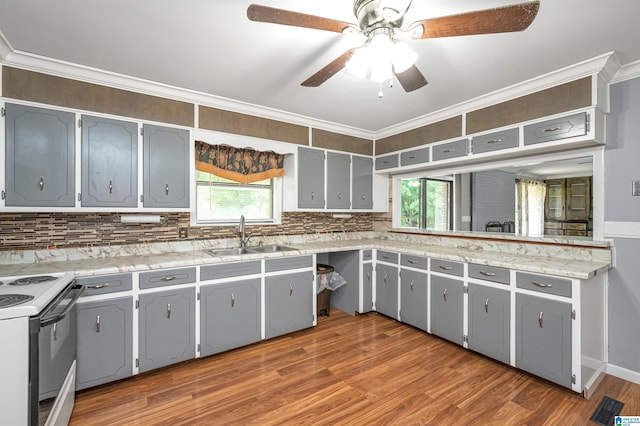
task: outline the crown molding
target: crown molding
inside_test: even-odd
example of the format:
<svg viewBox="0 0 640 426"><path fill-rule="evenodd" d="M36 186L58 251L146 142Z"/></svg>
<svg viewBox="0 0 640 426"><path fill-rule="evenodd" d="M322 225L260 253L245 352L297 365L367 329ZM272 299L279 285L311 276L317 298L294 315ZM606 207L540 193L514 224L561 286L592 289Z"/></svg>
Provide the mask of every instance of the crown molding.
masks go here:
<svg viewBox="0 0 640 426"><path fill-rule="evenodd" d="M612 70L620 67L615 52L609 52L604 54L534 78L463 102L426 115L409 120L376 132L375 137L379 139L397 134L476 110L540 91L584 77L600 73L605 68L610 75L615 71Z"/></svg>
<svg viewBox="0 0 640 426"><path fill-rule="evenodd" d="M612 84L631 79L640 77L640 60L626 64L620 68L614 76L611 81Z"/></svg>

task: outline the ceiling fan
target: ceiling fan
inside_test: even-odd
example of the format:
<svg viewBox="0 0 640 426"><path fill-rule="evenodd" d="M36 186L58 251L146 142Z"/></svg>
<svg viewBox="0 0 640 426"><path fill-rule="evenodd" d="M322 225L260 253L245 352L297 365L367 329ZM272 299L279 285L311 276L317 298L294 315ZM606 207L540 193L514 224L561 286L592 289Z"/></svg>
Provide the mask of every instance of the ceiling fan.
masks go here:
<svg viewBox="0 0 640 426"><path fill-rule="evenodd" d="M427 80L414 64L418 56L400 39L405 38L424 39L468 35L523 31L531 24L537 14L540 4L539 0L497 8L421 20L415 22L403 28L403 19L411 4L411 0L354 0L353 11L358 21L358 25L328 18L254 4L250 5L247 11L248 18L253 21L308 28L348 34L353 33L364 35L367 39L363 46L350 49L332 61L302 83L305 87L317 87L344 68L359 76L368 77L380 83L391 80L394 75L407 93L427 85Z"/></svg>

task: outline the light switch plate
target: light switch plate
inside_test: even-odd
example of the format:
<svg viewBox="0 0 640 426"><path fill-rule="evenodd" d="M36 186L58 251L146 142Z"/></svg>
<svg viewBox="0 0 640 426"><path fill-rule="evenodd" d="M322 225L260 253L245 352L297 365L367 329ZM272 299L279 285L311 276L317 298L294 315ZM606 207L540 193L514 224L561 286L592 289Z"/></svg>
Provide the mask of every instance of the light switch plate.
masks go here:
<svg viewBox="0 0 640 426"><path fill-rule="evenodd" d="M632 196L640 196L640 180L634 180L636 181L632 181Z"/></svg>

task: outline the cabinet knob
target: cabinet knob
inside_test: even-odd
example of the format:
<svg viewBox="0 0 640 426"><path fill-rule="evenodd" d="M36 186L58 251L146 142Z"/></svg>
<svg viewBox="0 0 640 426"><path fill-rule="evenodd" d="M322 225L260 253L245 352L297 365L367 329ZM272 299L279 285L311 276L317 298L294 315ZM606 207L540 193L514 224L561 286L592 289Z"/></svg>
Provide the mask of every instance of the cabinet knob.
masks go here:
<svg viewBox="0 0 640 426"><path fill-rule="evenodd" d="M41 176L39 179L39 188L40 192L43 192L44 188L44 176Z"/></svg>
<svg viewBox="0 0 640 426"><path fill-rule="evenodd" d="M167 184L165 184L165 193L168 197L169 193L169 185Z"/></svg>
<svg viewBox="0 0 640 426"><path fill-rule="evenodd" d="M112 194L113 187L112 180L109 180L109 186L108 184L109 194Z"/></svg>

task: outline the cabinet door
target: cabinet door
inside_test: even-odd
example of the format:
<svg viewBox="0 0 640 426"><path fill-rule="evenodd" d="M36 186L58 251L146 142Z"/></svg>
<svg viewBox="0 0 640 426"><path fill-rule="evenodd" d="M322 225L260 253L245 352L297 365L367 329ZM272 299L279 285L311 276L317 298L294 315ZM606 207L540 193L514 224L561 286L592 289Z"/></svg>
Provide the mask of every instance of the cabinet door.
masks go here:
<svg viewBox="0 0 640 426"><path fill-rule="evenodd" d="M12 104L6 104L6 133L5 206L16 206L74 207L75 203L75 164L74 160L75 132L75 115L72 113Z"/></svg>
<svg viewBox="0 0 640 426"><path fill-rule="evenodd" d="M325 204L325 200L324 196L325 190L324 166L325 162L325 152L317 149L302 148L298 148L298 208L324 208Z"/></svg>
<svg viewBox="0 0 640 426"><path fill-rule="evenodd" d="M563 302L522 294L516 294L516 367L523 369L551 381L566 387L571 387L572 379L572 309L570 303Z"/></svg>
<svg viewBox="0 0 640 426"><path fill-rule="evenodd" d="M89 116L82 116L82 206L93 207L137 207L137 199L138 129L137 124L123 121Z"/></svg>
<svg viewBox="0 0 640 426"><path fill-rule="evenodd" d="M402 269L400 273L400 317L403 322L426 331L428 327L428 274L406 269Z"/></svg>
<svg viewBox="0 0 640 426"><path fill-rule="evenodd" d="M376 311L380 313L395 319L398 319L398 268L394 266L383 264L376 264Z"/></svg>
<svg viewBox="0 0 640 426"><path fill-rule="evenodd" d="M187 130L144 124L143 151L144 158L143 165L144 184L143 207L176 208L184 208L189 207L189 167L190 163L189 154L189 131Z"/></svg>
<svg viewBox="0 0 640 426"><path fill-rule="evenodd" d="M246 345L261 340L260 308L261 278L256 278L225 284L206 285L201 287L200 323L201 343L201 356L205 356Z"/></svg>
<svg viewBox="0 0 640 426"><path fill-rule="evenodd" d="M362 303L363 309L362 313L369 312L373 310L373 278L372 280L373 265L370 263L365 263L362 265L363 299Z"/></svg>
<svg viewBox="0 0 640 426"><path fill-rule="evenodd" d="M352 169L353 173L352 182L352 209L373 209L373 162L372 158L355 156L352 156Z"/></svg>
<svg viewBox="0 0 640 426"><path fill-rule="evenodd" d="M545 210L545 219L552 220L565 220L565 179L551 179L546 181Z"/></svg>
<svg viewBox="0 0 640 426"><path fill-rule="evenodd" d="M192 287L183 289L164 291L141 295L139 301L139 349L140 355L139 366L141 372L146 371L193 358L195 354L195 291Z"/></svg>
<svg viewBox="0 0 640 426"><path fill-rule="evenodd" d="M505 363L510 363L510 291L469 283L469 349L470 349Z"/></svg>
<svg viewBox="0 0 640 426"><path fill-rule="evenodd" d="M76 355L77 363L76 388L78 390L125 378L132 375L132 297L125 297L103 301L78 303L77 308L77 351Z"/></svg>
<svg viewBox="0 0 640 426"><path fill-rule="evenodd" d="M313 275L310 271L297 273L265 277L266 307L265 317L266 323L266 337L269 338L306 328L311 327L314 319L313 302L315 295L315 286L313 280Z"/></svg>
<svg viewBox="0 0 640 426"><path fill-rule="evenodd" d="M578 177L576 178L566 178L566 215L568 220L588 220L590 216L590 177Z"/></svg>
<svg viewBox="0 0 640 426"><path fill-rule="evenodd" d="M351 184L351 156L347 154L329 152L327 155L327 208L332 209L349 209L351 205L351 196L350 192Z"/></svg>
<svg viewBox="0 0 640 426"><path fill-rule="evenodd" d="M455 279L432 275L431 280L431 332L439 336L458 344L462 345L463 341L463 285L462 281Z"/></svg>

